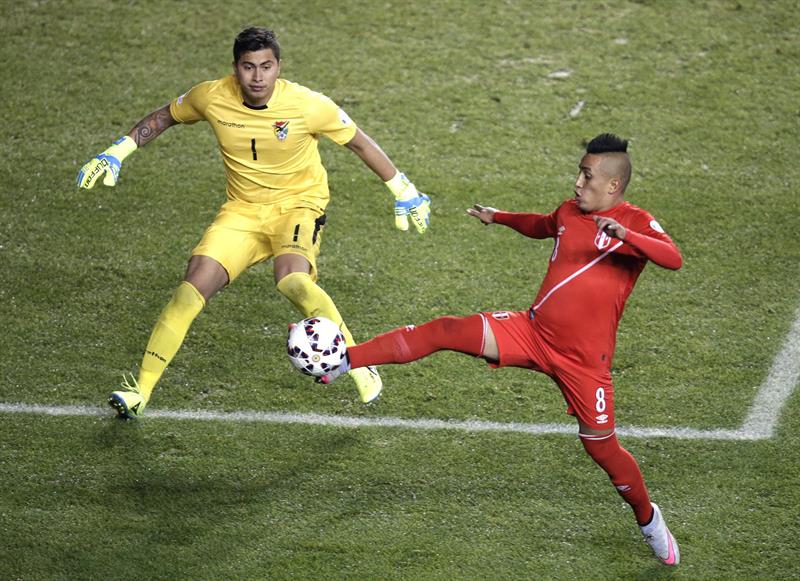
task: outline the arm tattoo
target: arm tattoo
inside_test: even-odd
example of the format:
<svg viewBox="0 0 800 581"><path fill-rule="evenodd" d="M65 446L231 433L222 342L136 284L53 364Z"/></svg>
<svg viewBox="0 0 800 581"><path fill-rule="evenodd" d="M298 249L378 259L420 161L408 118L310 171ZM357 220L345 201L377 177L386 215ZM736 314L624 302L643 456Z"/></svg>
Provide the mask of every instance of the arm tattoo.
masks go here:
<svg viewBox="0 0 800 581"><path fill-rule="evenodd" d="M177 123L172 117L169 110L169 104L149 114L144 118L127 134L134 139L138 147L140 147L150 142L170 127Z"/></svg>

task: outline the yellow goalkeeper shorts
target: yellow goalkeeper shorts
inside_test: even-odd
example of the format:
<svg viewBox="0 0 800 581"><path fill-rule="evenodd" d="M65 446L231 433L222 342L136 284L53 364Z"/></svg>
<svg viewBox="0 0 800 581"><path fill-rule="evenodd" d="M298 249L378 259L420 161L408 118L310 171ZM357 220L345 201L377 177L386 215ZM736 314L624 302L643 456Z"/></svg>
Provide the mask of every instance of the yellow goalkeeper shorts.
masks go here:
<svg viewBox="0 0 800 581"><path fill-rule="evenodd" d="M316 257L319 253L321 238L326 216L322 210L311 208L285 208L255 204L232 200L224 204L196 247L191 254L207 256L219 262L226 269L230 283L249 267L270 258L290 253L304 256L311 265L311 279L317 281Z"/></svg>

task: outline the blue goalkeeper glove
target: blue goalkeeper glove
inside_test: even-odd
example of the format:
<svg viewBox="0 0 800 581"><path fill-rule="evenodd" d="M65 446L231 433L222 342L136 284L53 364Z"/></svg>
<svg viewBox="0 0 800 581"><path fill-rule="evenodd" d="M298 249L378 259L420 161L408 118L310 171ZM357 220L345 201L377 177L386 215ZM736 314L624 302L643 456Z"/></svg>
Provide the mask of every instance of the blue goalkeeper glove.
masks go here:
<svg viewBox="0 0 800 581"><path fill-rule="evenodd" d="M130 136L124 136L99 155L88 162L82 167L77 176L77 184L79 188L92 189L101 175L106 174L102 182L107 186L116 186L122 161L131 153L137 149L136 143Z"/></svg>
<svg viewBox="0 0 800 581"><path fill-rule="evenodd" d="M417 190L413 183L403 174L398 172L393 178L385 183L395 197L395 227L402 231L407 231L409 227L409 217L418 231L422 235L427 229L430 222L430 198Z"/></svg>

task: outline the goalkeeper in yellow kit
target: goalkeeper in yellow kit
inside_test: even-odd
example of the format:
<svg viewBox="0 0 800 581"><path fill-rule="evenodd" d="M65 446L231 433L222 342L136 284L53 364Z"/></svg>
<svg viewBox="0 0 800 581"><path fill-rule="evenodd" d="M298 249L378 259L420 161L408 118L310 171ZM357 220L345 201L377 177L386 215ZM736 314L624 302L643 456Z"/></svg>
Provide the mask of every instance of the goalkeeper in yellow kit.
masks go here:
<svg viewBox="0 0 800 581"><path fill-rule="evenodd" d="M192 124L203 119L210 124L219 143L227 175L227 199L193 251L183 280L158 318L147 345L137 379L125 380L121 389L110 394L109 403L121 417L133 419L141 415L157 382L181 345L190 326L208 300L250 266L272 257L277 288L305 316L323 316L339 323L350 346L355 342L331 298L317 284L316 263L329 195L327 177L318 152L318 139L321 134L350 149L385 183L395 197L395 225L405 231L411 222L419 233L424 233L429 224L430 202L394 165L380 147L328 97L280 78L280 48L273 32L263 28L246 28L234 39L233 75L203 83L142 119L129 133L82 167L77 178L78 187L90 189L102 178L105 185L115 186L123 159L177 123ZM383 384L375 368L362 368L351 372L363 402L370 402L379 396Z"/></svg>

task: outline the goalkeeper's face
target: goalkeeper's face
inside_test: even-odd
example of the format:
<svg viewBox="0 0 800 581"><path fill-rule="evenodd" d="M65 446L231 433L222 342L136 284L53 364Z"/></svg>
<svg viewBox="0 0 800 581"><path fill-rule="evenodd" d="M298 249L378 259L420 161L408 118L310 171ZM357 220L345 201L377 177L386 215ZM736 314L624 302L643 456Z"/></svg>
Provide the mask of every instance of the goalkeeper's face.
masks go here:
<svg viewBox="0 0 800 581"><path fill-rule="evenodd" d="M249 105L256 107L265 106L273 92L275 84L280 72L280 62L276 58L271 48L261 49L261 50L245 52L241 54L239 60L233 63L234 72L244 95L245 102Z"/></svg>

